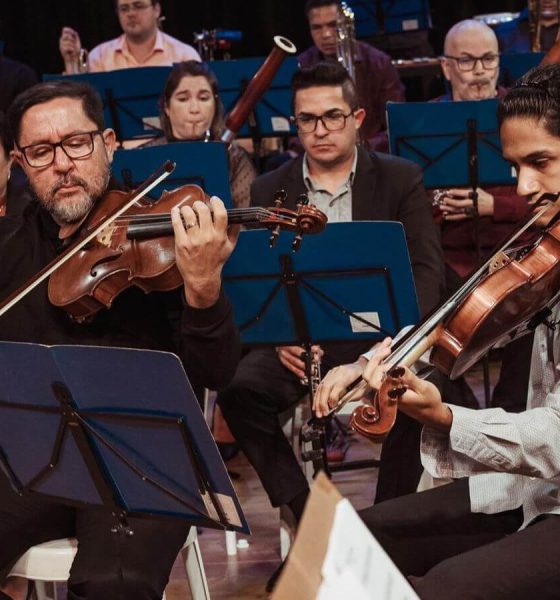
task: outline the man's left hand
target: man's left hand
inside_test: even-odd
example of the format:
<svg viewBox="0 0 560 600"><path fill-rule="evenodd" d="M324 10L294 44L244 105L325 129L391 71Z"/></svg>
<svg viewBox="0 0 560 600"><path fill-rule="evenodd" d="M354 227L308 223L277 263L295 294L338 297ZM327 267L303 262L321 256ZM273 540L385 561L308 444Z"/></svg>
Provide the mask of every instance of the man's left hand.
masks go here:
<svg viewBox="0 0 560 600"><path fill-rule="evenodd" d="M389 383L398 399L398 409L421 423L444 433L448 433L451 428L453 417L451 410L442 401L441 395L438 389L433 383L419 378L407 367L399 367L389 370L386 374L387 380L385 384ZM372 382L379 381L379 369L370 361L363 374L364 379ZM397 377L395 371L400 371Z"/></svg>
<svg viewBox="0 0 560 600"><path fill-rule="evenodd" d="M186 299L189 305L195 308L206 308L213 305L217 300L220 292L222 267L231 254L235 245L228 235L228 221L227 212L222 201L213 196L208 204L198 200L191 206L184 206L172 209L171 214L175 237L176 264L183 278Z"/></svg>

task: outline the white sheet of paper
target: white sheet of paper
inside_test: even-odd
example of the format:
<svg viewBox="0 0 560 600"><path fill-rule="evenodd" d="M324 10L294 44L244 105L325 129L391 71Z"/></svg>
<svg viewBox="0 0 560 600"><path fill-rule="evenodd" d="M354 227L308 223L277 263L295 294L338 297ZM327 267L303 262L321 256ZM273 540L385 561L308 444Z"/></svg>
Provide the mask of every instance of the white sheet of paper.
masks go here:
<svg viewBox="0 0 560 600"><path fill-rule="evenodd" d="M369 600L419 600L412 588L359 517L347 499L342 499L337 505L326 554L322 569L323 582L317 597L325 600L336 597L327 595L322 598L320 594L339 587L340 581L344 580L359 588ZM337 597L361 598L361 596L346 593Z"/></svg>
<svg viewBox="0 0 560 600"><path fill-rule="evenodd" d="M347 598L353 600L370 600L366 592L354 574L347 570L342 572L339 576L330 578L323 581L316 596L316 600L339 600L342 598Z"/></svg>

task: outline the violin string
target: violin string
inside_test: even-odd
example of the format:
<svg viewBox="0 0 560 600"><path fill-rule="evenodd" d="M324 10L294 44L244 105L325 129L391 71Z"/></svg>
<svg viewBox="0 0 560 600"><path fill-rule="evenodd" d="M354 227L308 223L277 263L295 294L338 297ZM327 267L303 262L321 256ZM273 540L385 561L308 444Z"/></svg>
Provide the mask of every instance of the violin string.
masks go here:
<svg viewBox="0 0 560 600"><path fill-rule="evenodd" d="M143 215L134 215L131 217L122 217L116 220L119 221L127 221L132 223L141 222L148 222L152 221L163 222L170 221L171 219L170 213L153 213L155 214ZM233 209L228 212L228 216L239 216L237 215L246 216L255 216L255 215L284 217L284 215L278 215L277 214L262 208L256 208L252 209L248 208L249 209Z"/></svg>
<svg viewBox="0 0 560 600"><path fill-rule="evenodd" d="M228 211L229 218L240 216L244 217L248 220L261 220L267 218L272 218L278 221L289 223L293 222L293 218L285 215L276 213L260 207L255 207L254 209L248 208L232 209ZM136 215L127 218L123 216L113 222L117 224L117 228L123 227L127 227L132 224L136 224L148 226L150 225L157 226L171 222L171 218L170 213L157 213L149 215Z"/></svg>

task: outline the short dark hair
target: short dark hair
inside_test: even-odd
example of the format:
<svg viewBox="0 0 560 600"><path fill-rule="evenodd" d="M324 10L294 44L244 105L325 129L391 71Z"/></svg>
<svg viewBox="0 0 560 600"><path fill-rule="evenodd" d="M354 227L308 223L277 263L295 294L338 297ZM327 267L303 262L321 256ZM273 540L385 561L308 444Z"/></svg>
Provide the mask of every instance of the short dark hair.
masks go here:
<svg viewBox="0 0 560 600"><path fill-rule="evenodd" d="M301 68L294 73L291 84L292 90L292 112L295 112L295 100L297 92L301 90L313 87L341 87L344 99L353 111L359 107L359 102L356 87L346 69L340 64L336 62L320 62L310 67Z"/></svg>
<svg viewBox="0 0 560 600"><path fill-rule="evenodd" d="M151 5L153 6L156 4L161 4L161 1L159 0L150 0ZM118 4L119 0L114 0L115 9L118 9Z"/></svg>
<svg viewBox="0 0 560 600"><path fill-rule="evenodd" d="M18 145L22 118L30 108L36 105L48 102L57 98L69 98L81 100L83 109L88 118L95 123L96 127L100 130L104 129L103 105L100 96L94 88L86 83L64 79L39 83L26 90L17 96L10 106L7 115L12 139Z"/></svg>
<svg viewBox="0 0 560 600"><path fill-rule="evenodd" d="M542 122L545 130L553 136L560 137L560 65L537 66L524 75L508 92L505 97L500 100L498 107L498 122L500 126L507 119L517 117L533 118Z"/></svg>
<svg viewBox="0 0 560 600"><path fill-rule="evenodd" d="M0 145L3 151L6 159L7 159L12 148L13 143L9 132L7 120L4 114L0 111Z"/></svg>
<svg viewBox="0 0 560 600"><path fill-rule="evenodd" d="M179 85L182 79L187 76L192 77L202 76L206 79L212 91L215 101L216 109L210 126L211 140L219 139L224 125L224 108L218 94L218 82L214 73L210 70L206 64L193 60L179 63L175 65L170 73L166 82L159 102L161 126L165 136L168 141L174 140L171 123L165 109L169 104L171 97Z"/></svg>
<svg viewBox="0 0 560 600"><path fill-rule="evenodd" d="M340 0L307 0L305 7L305 14L308 18L310 10L317 8L328 6L335 4L336 6L340 5Z"/></svg>

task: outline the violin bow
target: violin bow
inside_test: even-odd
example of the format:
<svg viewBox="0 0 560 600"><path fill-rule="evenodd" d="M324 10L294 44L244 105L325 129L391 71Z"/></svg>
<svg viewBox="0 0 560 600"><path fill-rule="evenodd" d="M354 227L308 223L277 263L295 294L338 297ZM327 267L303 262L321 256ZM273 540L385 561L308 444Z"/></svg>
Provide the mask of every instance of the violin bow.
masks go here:
<svg viewBox="0 0 560 600"><path fill-rule="evenodd" d="M171 161L167 161L144 182L138 188L132 198L121 207L117 209L90 232L77 240L69 246L59 255L42 269L31 279L16 290L0 303L0 317L27 295L91 241L99 235L103 230L171 174L176 165Z"/></svg>

